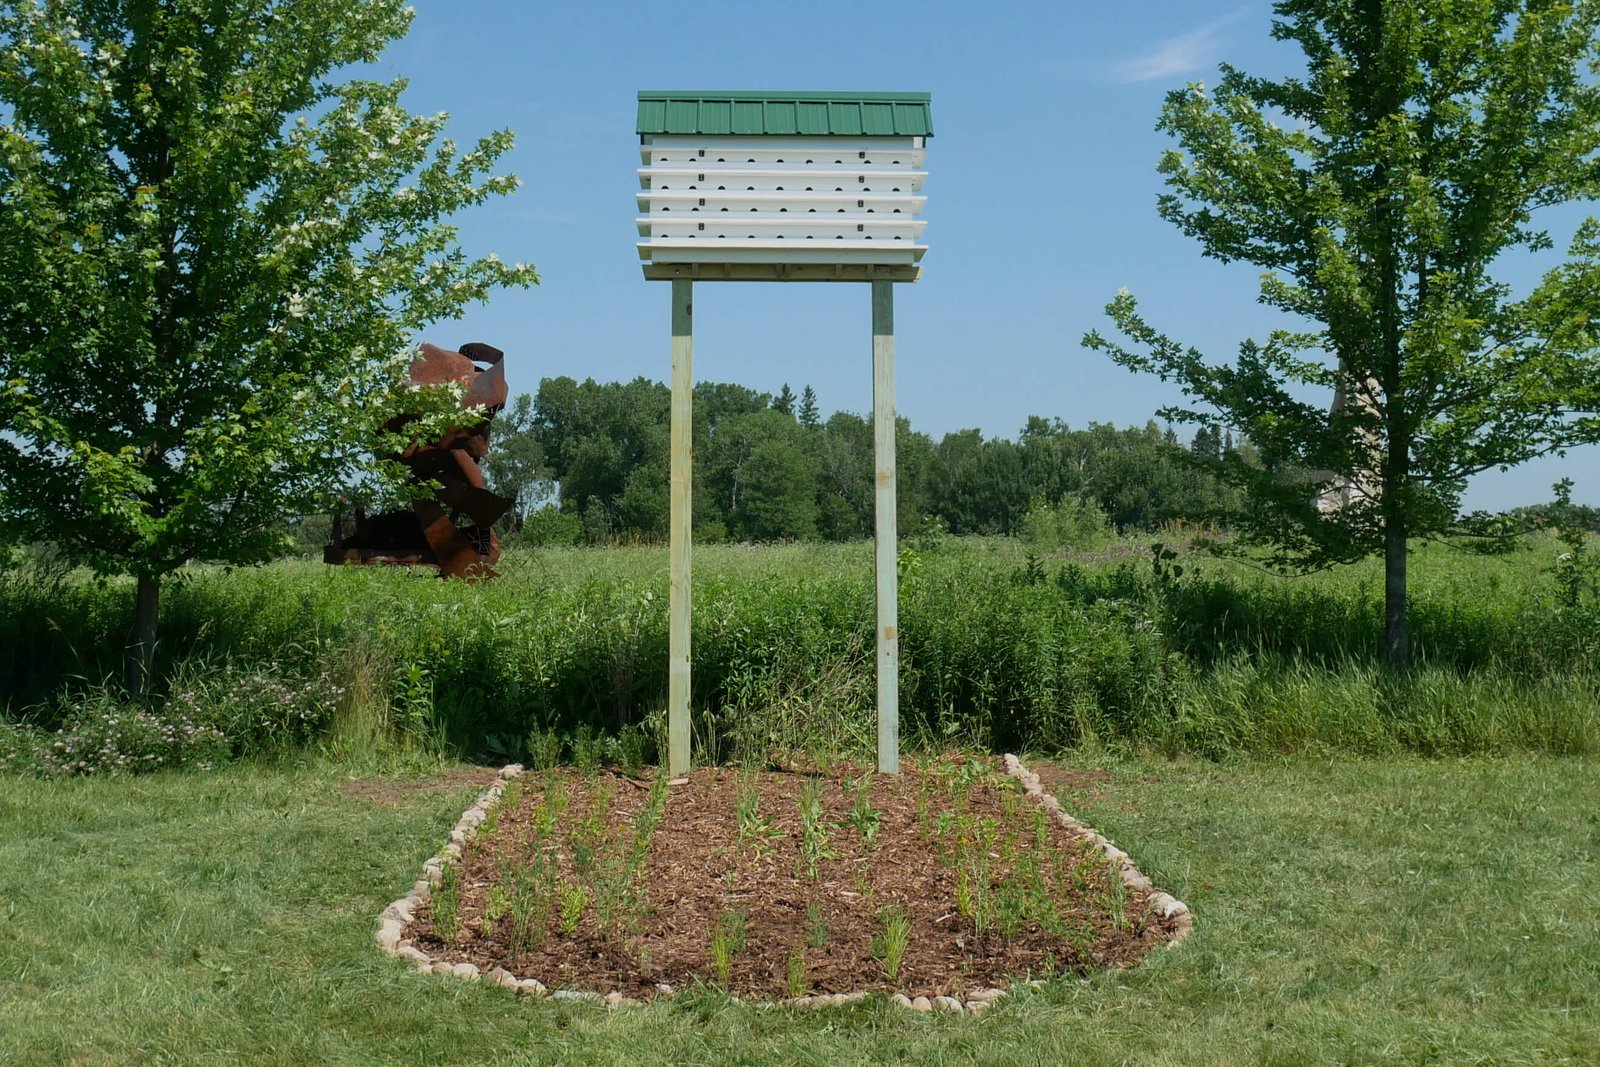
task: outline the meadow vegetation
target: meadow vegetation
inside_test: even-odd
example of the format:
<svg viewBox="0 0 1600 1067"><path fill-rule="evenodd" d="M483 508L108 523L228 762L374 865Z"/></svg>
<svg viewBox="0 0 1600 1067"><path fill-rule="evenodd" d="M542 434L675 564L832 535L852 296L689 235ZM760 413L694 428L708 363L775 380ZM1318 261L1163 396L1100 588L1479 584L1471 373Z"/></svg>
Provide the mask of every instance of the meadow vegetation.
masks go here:
<svg viewBox="0 0 1600 1067"><path fill-rule="evenodd" d="M1188 549L1182 537L1102 539L1094 549L1053 548L1037 540L954 538L931 531L902 544L902 718L909 746L1049 750L1091 742L1133 750L1212 757L1297 751L1593 754L1600 750L1596 652L1600 607L1586 541L1535 535L1497 556L1434 542L1414 545L1415 665L1397 677L1383 667L1381 573L1370 563L1290 580ZM640 764L653 758L666 688L667 589L664 548L513 550L498 581L470 588L404 570L339 569L293 560L251 570L191 565L163 604L162 693L134 703L112 684L133 608L128 585L35 561L0 572L0 692L9 693L0 728L0 765L55 772L194 763L319 747L336 756L427 757ZM791 764L863 755L874 736L870 545L705 546L696 557L694 729L706 761ZM1055 509L1056 522L1071 523L1072 508Z"/></svg>

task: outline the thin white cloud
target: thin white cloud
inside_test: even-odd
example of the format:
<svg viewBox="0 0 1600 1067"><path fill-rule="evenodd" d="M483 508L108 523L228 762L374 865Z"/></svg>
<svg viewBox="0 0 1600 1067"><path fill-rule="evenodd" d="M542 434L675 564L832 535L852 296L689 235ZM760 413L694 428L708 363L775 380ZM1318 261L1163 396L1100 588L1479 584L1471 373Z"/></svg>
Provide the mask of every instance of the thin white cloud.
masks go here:
<svg viewBox="0 0 1600 1067"><path fill-rule="evenodd" d="M1166 39L1148 52L1115 64L1111 72L1116 81L1139 82L1168 79L1212 67L1218 61L1222 30L1242 17L1246 13L1242 10L1189 32Z"/></svg>

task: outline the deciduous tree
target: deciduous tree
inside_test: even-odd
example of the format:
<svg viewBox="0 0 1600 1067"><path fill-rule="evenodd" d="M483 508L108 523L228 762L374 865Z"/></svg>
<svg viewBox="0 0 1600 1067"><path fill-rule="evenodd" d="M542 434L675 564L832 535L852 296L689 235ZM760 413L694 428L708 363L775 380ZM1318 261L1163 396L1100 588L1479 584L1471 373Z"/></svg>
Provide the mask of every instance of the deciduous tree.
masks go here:
<svg viewBox="0 0 1600 1067"><path fill-rule="evenodd" d="M193 558L251 561L271 553L275 521L284 514L316 510L354 469L371 465L375 423L403 408L443 408L448 399L399 396L415 329L503 286L536 282L532 268L462 255L447 216L515 188L515 178L489 173L512 136L495 132L464 153L440 137L446 117L413 115L399 105L404 81L335 80L342 67L371 62L410 25L404 0L0 0L0 427L0 519L101 569L138 578L131 686L142 687L151 662L162 577Z"/></svg>
<svg viewBox="0 0 1600 1067"><path fill-rule="evenodd" d="M1518 296L1503 269L1553 245L1538 211L1595 196L1600 175L1600 89L1594 80L1600 5L1589 0L1279 0L1272 34L1304 50L1304 75L1271 80L1226 67L1214 92L1195 84L1169 95L1158 125L1179 143L1159 164L1171 190L1159 200L1160 214L1200 241L1205 256L1263 267L1260 299L1289 318L1264 341L1245 341L1233 363L1216 363L1149 326L1125 292L1107 309L1129 347L1090 333L1084 342L1129 367L1175 381L1194 403L1162 413L1168 417L1241 431L1260 452L1261 466L1225 451L1212 462L1261 505L1240 515L1250 542L1273 546L1273 560L1291 567L1317 567L1379 553L1385 560L1386 652L1396 668L1410 656L1406 604L1408 539L1458 529L1459 499L1469 476L1600 438L1595 309L1600 306L1600 223L1579 225L1566 260ZM1344 507L1326 508L1332 490L1348 490ZM1294 480L1281 472L1295 468L1321 473Z"/></svg>

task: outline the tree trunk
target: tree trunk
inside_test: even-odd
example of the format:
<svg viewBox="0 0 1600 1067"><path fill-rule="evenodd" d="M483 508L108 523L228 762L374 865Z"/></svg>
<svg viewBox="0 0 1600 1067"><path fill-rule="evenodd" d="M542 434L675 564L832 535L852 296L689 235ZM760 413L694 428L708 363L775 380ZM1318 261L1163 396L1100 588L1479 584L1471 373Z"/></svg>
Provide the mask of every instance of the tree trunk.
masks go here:
<svg viewBox="0 0 1600 1067"><path fill-rule="evenodd" d="M1407 541L1405 524L1396 516L1392 515L1386 519L1385 538L1385 651L1389 668L1396 673L1403 671L1409 663L1409 634L1407 610Z"/></svg>
<svg viewBox="0 0 1600 1067"><path fill-rule="evenodd" d="M155 653L160 594L160 578L140 575L137 580L136 608L131 640L127 650L127 687L134 697L144 695L150 681Z"/></svg>

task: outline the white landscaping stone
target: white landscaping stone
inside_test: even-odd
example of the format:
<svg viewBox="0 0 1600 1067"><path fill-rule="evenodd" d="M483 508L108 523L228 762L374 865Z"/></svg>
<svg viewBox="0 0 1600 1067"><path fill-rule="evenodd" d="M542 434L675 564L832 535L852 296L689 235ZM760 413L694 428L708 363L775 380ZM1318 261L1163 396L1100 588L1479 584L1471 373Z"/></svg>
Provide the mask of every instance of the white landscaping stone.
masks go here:
<svg viewBox="0 0 1600 1067"><path fill-rule="evenodd" d="M993 1002L988 1000L968 1000L965 1005L966 1011L972 1015L977 1016L981 1014L991 1006Z"/></svg>
<svg viewBox="0 0 1600 1067"><path fill-rule="evenodd" d="M938 996L932 999L933 1006L939 1010L960 1012L964 1010L961 1002L952 997L946 996Z"/></svg>
<svg viewBox="0 0 1600 1067"><path fill-rule="evenodd" d="M453 965L447 962L440 962L433 964L431 969L434 974L452 974L454 969Z"/></svg>
<svg viewBox="0 0 1600 1067"><path fill-rule="evenodd" d="M925 996L919 996L912 999L911 1005L914 1010L921 1012L928 1012L932 1010L933 1005L931 1000Z"/></svg>
<svg viewBox="0 0 1600 1067"><path fill-rule="evenodd" d="M452 970L457 977L468 980L475 980L479 979L480 975L479 969L474 965L470 963L463 962L455 965Z"/></svg>
<svg viewBox="0 0 1600 1067"><path fill-rule="evenodd" d="M910 1008L914 1005L911 999L907 994L896 992L890 998L893 1002L905 1008Z"/></svg>
<svg viewBox="0 0 1600 1067"><path fill-rule="evenodd" d="M518 985L519 991L522 995L537 997L543 997L547 991L545 986L536 979L528 978L520 981Z"/></svg>
<svg viewBox="0 0 1600 1067"><path fill-rule="evenodd" d="M508 971L500 967L496 967L488 972L487 977L493 983L509 989L517 989L519 985L518 979Z"/></svg>
<svg viewBox="0 0 1600 1067"><path fill-rule="evenodd" d="M603 996L603 1002L609 1007L614 1008L620 1006L624 1001L624 995L618 991L613 991Z"/></svg>

